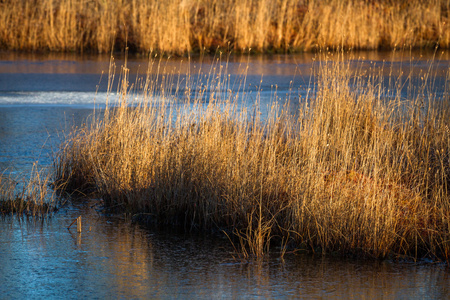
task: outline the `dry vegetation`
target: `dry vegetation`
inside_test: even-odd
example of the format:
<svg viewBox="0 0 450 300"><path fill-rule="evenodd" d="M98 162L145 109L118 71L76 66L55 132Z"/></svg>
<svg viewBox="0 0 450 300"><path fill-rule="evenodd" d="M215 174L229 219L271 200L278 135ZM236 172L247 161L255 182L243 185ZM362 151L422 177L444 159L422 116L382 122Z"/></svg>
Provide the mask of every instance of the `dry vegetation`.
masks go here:
<svg viewBox="0 0 450 300"><path fill-rule="evenodd" d="M297 0L223 0L170 0L166 1L146 0L41 0L2 0L0 4L0 48L11 50L78 51L109 52L113 44L120 50L127 44L132 50L145 53L153 50L181 54L191 51L214 50L218 47L239 51L250 48L260 52L275 51L306 51L320 47L364 49L419 47L450 46L450 0L415 0L411 1L375 0L327 0L319 1Z"/></svg>
<svg viewBox="0 0 450 300"><path fill-rule="evenodd" d="M0 214L2 215L13 214L31 216L47 216L53 211L57 209L56 197L48 188L50 178L50 174L44 174L45 170L39 170L35 164L34 166L30 178L21 180L20 182L12 178L11 175L7 176L3 174L0 174Z"/></svg>
<svg viewBox="0 0 450 300"><path fill-rule="evenodd" d="M169 98L166 88L153 76L148 77L143 90L138 95L130 91L124 69L121 95L118 104L93 117L92 125L75 131L63 145L55 165L58 185L70 192L93 193L102 198L107 207L115 207L160 224L202 230L219 229L239 237L242 253L258 255L267 251L270 241L275 239L284 244L315 251L360 254L376 257L428 257L448 261L450 257L450 208L449 195L450 157L450 119L448 85L440 98L423 88L410 86L410 99L402 99L399 94L386 103L384 96L389 87L383 86L384 78L351 73L346 63L322 60L318 69L319 82L311 99L302 100L298 116L294 116L275 104L266 119L260 119L258 113L250 112L240 106L243 92L240 88L228 89L230 83L225 71L218 66L206 85L196 88L186 81L185 105ZM140 98L133 106L127 105L126 99ZM424 76L423 87L430 81L429 74Z"/></svg>

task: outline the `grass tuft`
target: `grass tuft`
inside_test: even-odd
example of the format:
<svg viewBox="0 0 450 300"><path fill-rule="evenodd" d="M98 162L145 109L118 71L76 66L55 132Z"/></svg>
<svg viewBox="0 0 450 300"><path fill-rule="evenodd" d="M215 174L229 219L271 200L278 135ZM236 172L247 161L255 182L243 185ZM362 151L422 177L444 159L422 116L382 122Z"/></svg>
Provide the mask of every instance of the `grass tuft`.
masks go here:
<svg viewBox="0 0 450 300"><path fill-rule="evenodd" d="M39 171L36 165L34 165L29 179L22 182L19 182L8 176L0 174L0 213L3 215L12 214L39 217L47 216L52 212L57 211L57 205L55 195L51 193L49 188L51 176L44 174L44 170Z"/></svg>
<svg viewBox="0 0 450 300"><path fill-rule="evenodd" d="M450 213L449 190L450 167L449 92L447 85L440 96L409 81L408 99L401 92L404 84L393 94L386 82L398 82L392 75L369 77L350 69L349 64L341 60L329 61L324 59L319 62L318 83L311 98L301 101L297 114L291 114L289 109L274 104L266 117L259 117L259 112L251 113L241 104L240 90L224 91L219 87L229 86L227 74L210 75L211 81L186 102L174 102L152 76L148 77L144 90L138 93L128 88L126 67L122 76L124 83L116 106L109 106L100 115L97 111L91 126L76 130L63 145L55 164L58 186L70 192L95 193L109 207L116 207L133 214L150 216L157 224L183 227L187 230L223 230L236 236L243 254L261 256L267 252L271 241L278 240L283 244L325 253L336 252L382 258L392 257L431 258L448 262L450 251ZM141 98L130 106L128 100L137 96Z"/></svg>

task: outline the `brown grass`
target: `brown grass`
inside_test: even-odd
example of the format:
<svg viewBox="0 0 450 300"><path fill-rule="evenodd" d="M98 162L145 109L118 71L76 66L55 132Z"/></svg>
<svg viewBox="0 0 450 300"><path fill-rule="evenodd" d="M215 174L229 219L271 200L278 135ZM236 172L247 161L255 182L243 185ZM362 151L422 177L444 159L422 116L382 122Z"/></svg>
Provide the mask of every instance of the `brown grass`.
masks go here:
<svg viewBox="0 0 450 300"><path fill-rule="evenodd" d="M0 174L0 214L4 215L11 214L23 215L37 217L48 216L49 214L57 209L56 195L50 191L49 186L51 177L48 173L46 174L44 169L39 170L38 167L34 165L29 178L19 181L3 174Z"/></svg>
<svg viewBox="0 0 450 300"><path fill-rule="evenodd" d="M376 257L428 257L448 261L450 253L450 220L449 183L450 169L449 90L447 85L442 97L424 93L425 89L417 88L409 81L411 96L405 100L398 94L387 102L384 97L389 86L384 86L382 75L368 78L358 73L352 73L347 63L322 60L319 64L318 83L313 98L302 101L298 117L289 114L287 108L274 105L265 120L239 106L243 90L239 88L219 92L219 88L230 86L225 72L219 67L205 86L184 104L175 104L153 76L148 77L145 90L138 94L130 91L125 74L118 107L109 107L100 115L95 116L92 126L75 131L63 146L55 164L58 183L64 185L67 191L93 192L104 200L107 206L138 214L145 214L158 224L210 231L217 228L238 236L244 253L259 255L267 251L270 240L286 241L295 246L316 251L360 254ZM131 107L124 101L138 96L140 102ZM209 100L208 105L200 99L206 95Z"/></svg>
<svg viewBox="0 0 450 300"><path fill-rule="evenodd" d="M114 44L119 50L127 46L132 50L143 53L154 51L181 54L192 51L215 50L219 47L223 49L241 51L251 48L259 52L276 51L280 52L309 50L327 47L334 48L372 49L387 48L433 47L438 44L443 47L450 47L450 2L446 0L429 0L397 1L383 0L349 1L327 0L319 1L297 0L241 0L180 0L158 1L136 0L129 1L119 0L41 0L6 0L0 2L0 48L12 50L77 51L109 52Z"/></svg>

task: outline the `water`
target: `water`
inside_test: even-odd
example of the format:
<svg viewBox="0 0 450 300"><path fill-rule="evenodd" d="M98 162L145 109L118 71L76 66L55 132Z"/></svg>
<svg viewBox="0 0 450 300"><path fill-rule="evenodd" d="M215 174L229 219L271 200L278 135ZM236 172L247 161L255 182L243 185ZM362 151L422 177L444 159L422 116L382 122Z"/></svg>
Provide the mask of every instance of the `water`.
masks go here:
<svg viewBox="0 0 450 300"><path fill-rule="evenodd" d="M437 264L415 264L391 261L367 261L300 254L287 254L283 261L276 249L272 255L259 261L248 261L237 259L230 241L224 239L144 229L121 217L106 217L97 213L95 201L69 203L47 220L22 220L9 216L0 218L0 299L61 298L301 298L318 299L323 298L444 299L449 297L450 272L447 267ZM109 57L65 55L25 55L3 52L0 56L0 170L19 176L26 176L36 161L43 166L52 164L52 156L59 143L70 129L83 123L95 107L102 107L106 101L106 74L100 82L101 73L108 73ZM293 99L305 94L314 83L312 72L314 55L305 54L296 56L248 57L230 58L226 65L232 82L240 83L243 77L251 100L259 97L263 105L268 105L276 87L277 95L290 95ZM414 60L399 55L391 64L392 53L360 53L360 59L351 64L356 68L383 64L395 67L386 70L400 75L400 66L413 68L418 81L422 70L427 69L429 56L417 53ZM213 57L191 59L191 73L219 67ZM131 77L145 74L148 60L135 58L128 61ZM163 64L167 72L186 74L188 65L177 58ZM444 74L450 65L447 53L435 60L433 69L436 74ZM80 235L75 228L66 229L78 215L83 217L83 231ZM438 75L435 86L444 86L445 75ZM122 63L120 57L115 64Z"/></svg>
<svg viewBox="0 0 450 300"><path fill-rule="evenodd" d="M90 202L65 208L52 218L44 221L20 221L8 217L0 221L0 255L2 262L0 270L0 288L3 299L64 298L200 298L204 299L219 298L305 298L314 299L327 298L361 299L365 298L402 299L422 299L426 298L445 299L450 293L449 283L450 277L448 269L442 266L418 265L392 262L362 261L329 257L287 254L283 262L276 253L272 257L259 261L233 260L231 245L227 240L146 230L123 220L99 216ZM78 234L75 228L67 229L71 222L82 214L83 232Z"/></svg>

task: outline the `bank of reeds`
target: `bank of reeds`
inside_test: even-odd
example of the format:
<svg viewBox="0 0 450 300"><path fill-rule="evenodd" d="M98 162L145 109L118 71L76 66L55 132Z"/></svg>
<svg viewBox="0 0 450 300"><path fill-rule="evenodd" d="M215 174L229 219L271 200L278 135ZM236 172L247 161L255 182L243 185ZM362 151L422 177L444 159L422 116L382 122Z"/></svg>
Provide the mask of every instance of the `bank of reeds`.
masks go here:
<svg viewBox="0 0 450 300"><path fill-rule="evenodd" d="M13 178L9 175L0 174L0 215L6 215L13 214L37 217L48 216L49 214L57 209L56 197L50 190L49 186L51 177L49 174L44 174L44 170L39 170L35 164L32 171L29 179L21 179L21 182Z"/></svg>
<svg viewBox="0 0 450 300"><path fill-rule="evenodd" d="M242 253L259 255L267 251L270 242L276 239L284 244L325 253L361 254L379 258L392 257L427 257L448 261L450 257L450 204L449 200L450 152L450 118L448 85L441 96L409 83L409 99L404 99L383 85L390 78L370 77L352 73L347 62L319 62L318 83L312 98L301 101L298 113L294 116L284 107L273 106L267 118L260 118L258 111L248 111L240 105L243 83L230 90L229 79L221 68L202 88L186 85L186 90L198 88L184 94L185 104L173 102L155 77L149 76L142 92L131 96L125 76L118 106L109 106L99 117L98 112L91 126L79 129L63 144L55 166L58 185L72 192L93 193L104 200L106 206L134 213L136 218L144 216L158 224L203 230L219 229L239 238ZM130 107L125 100L136 97L140 100ZM424 88L430 80L425 73L421 84ZM392 78L394 90L399 86L396 78Z"/></svg>
<svg viewBox="0 0 450 300"><path fill-rule="evenodd" d="M134 0L130 1L118 0L41 0L5 0L0 2L0 48L11 50L78 51L109 52L114 44L119 50L127 46L134 51L146 53L151 50L181 54L192 51L215 50L219 47L239 51L250 48L260 52L306 51L320 47L364 49L426 47L433 47L438 44L443 47L450 47L450 0L415 0L411 1L371 0L325 0L319 1L297 0L223 0L178 0L162 1Z"/></svg>

